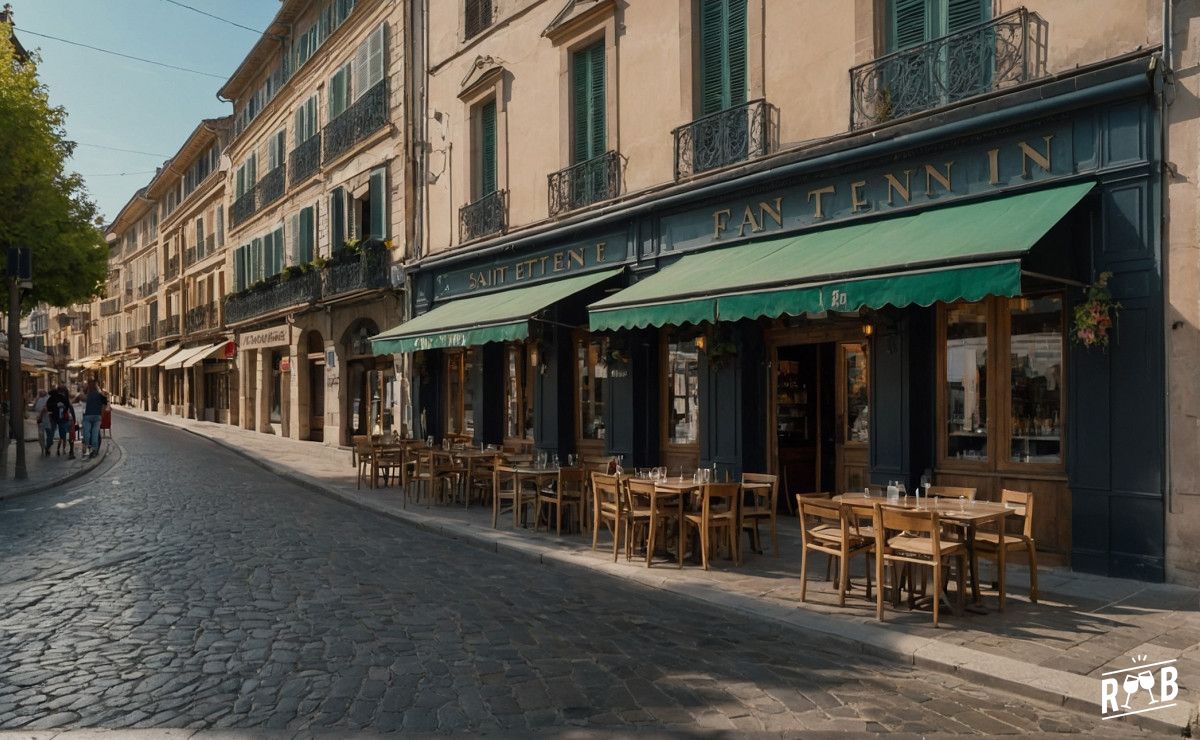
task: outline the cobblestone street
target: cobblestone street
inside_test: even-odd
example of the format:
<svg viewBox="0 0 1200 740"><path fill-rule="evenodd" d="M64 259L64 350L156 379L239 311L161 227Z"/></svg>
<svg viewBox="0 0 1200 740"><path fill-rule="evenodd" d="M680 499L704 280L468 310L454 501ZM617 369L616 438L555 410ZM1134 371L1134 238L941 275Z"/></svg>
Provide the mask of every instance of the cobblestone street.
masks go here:
<svg viewBox="0 0 1200 740"><path fill-rule="evenodd" d="M799 635L664 594L578 572L488 553L337 502L285 481L206 441L138 419L122 426L121 454L111 454L99 471L60 490L0 504L0 729L179 727L442 731L655 728L793 733L799 730L976 733L1057 732L1128 735L1136 729L990 691L944 675L900 667L864 656L831 654Z"/></svg>

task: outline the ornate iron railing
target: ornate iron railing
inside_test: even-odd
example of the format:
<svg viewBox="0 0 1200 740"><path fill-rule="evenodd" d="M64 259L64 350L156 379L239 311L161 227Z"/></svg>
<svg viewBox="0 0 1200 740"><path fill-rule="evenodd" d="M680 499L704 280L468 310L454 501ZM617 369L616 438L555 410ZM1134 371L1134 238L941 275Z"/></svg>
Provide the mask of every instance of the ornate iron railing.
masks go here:
<svg viewBox="0 0 1200 740"><path fill-rule="evenodd" d="M165 269L165 279L169 280L177 277L180 271L180 256L176 254L167 259Z"/></svg>
<svg viewBox="0 0 1200 740"><path fill-rule="evenodd" d="M130 330L125 332L125 344L126 348L135 346L138 342L138 332L135 330Z"/></svg>
<svg viewBox="0 0 1200 740"><path fill-rule="evenodd" d="M111 332L106 335L104 344L106 353L118 352L121 348L121 336L120 332Z"/></svg>
<svg viewBox="0 0 1200 740"><path fill-rule="evenodd" d="M229 212L230 225L235 226L246 220L254 214L258 210L257 203L257 194L255 189L251 188L233 201L230 207Z"/></svg>
<svg viewBox="0 0 1200 740"><path fill-rule="evenodd" d="M324 147L322 161L329 162L388 122L388 91L386 78L368 90L355 102L324 127Z"/></svg>
<svg viewBox="0 0 1200 740"><path fill-rule="evenodd" d="M851 129L863 128L953 103L979 94L1029 81L1040 75L1035 68L1031 52L1030 13L1024 8L1018 8L994 19L930 41L879 58L850 70L851 94Z"/></svg>
<svg viewBox="0 0 1200 740"><path fill-rule="evenodd" d="M549 215L553 216L614 198L619 194L621 182L620 155L613 150L601 155L548 175L548 201Z"/></svg>
<svg viewBox="0 0 1200 740"><path fill-rule="evenodd" d="M206 236L201 249L201 245L197 244L198 254L198 258L203 258L215 253L216 249L215 234L210 233Z"/></svg>
<svg viewBox="0 0 1200 740"><path fill-rule="evenodd" d="M156 328L153 324L145 326L139 327L137 331L137 344L146 344L152 342L157 338Z"/></svg>
<svg viewBox="0 0 1200 740"><path fill-rule="evenodd" d="M109 316L119 313L121 309L121 299L118 297L104 300L100 305L100 316Z"/></svg>
<svg viewBox="0 0 1200 740"><path fill-rule="evenodd" d="M287 185L286 164L281 164L261 177L253 186L242 195L235 199L230 208L230 221L232 227L238 225L283 196Z"/></svg>
<svg viewBox="0 0 1200 740"><path fill-rule="evenodd" d="M163 338L180 335L180 318L177 314L159 320L157 330L157 338Z"/></svg>
<svg viewBox="0 0 1200 740"><path fill-rule="evenodd" d="M188 310L185 315L185 332L191 334L216 328L218 324L218 313L216 302L200 305Z"/></svg>
<svg viewBox="0 0 1200 740"><path fill-rule="evenodd" d="M387 288L391 287L389 251L382 241L373 240L363 243L357 257L333 261L322 270L322 297L328 298L357 291Z"/></svg>
<svg viewBox="0 0 1200 740"><path fill-rule="evenodd" d="M226 323L232 324L288 307L314 303L319 300L321 288L321 277L319 272L314 270L286 280L278 276L270 279L266 284L259 288L232 295L225 299L224 312Z"/></svg>
<svg viewBox="0 0 1200 740"><path fill-rule="evenodd" d="M154 279L139 286L138 293L138 298L144 298L154 294L157 292L159 285L159 278L154 278Z"/></svg>
<svg viewBox="0 0 1200 740"><path fill-rule="evenodd" d="M466 242L480 237L503 232L506 228L506 213L507 191L497 190L471 203L460 208L460 242Z"/></svg>
<svg viewBox="0 0 1200 740"><path fill-rule="evenodd" d="M322 141L321 131L317 133L291 151L289 157L290 184L294 185L308 178L318 170L321 161Z"/></svg>
<svg viewBox="0 0 1200 740"><path fill-rule="evenodd" d="M697 119L673 130L675 162L675 178L679 179L765 155L776 148L775 108L764 99L756 99Z"/></svg>
<svg viewBox="0 0 1200 740"><path fill-rule="evenodd" d="M191 266L197 259L197 250L195 246L187 247L184 252L185 258L184 257L185 266Z"/></svg>

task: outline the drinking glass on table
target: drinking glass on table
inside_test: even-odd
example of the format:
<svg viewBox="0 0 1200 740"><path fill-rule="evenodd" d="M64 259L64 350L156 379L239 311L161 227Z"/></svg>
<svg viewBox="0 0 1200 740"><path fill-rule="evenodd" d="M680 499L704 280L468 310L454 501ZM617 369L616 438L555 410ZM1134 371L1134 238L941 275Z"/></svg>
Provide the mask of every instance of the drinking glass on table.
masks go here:
<svg viewBox="0 0 1200 740"><path fill-rule="evenodd" d="M552 468L560 468L560 463L558 453L554 453L552 461Z"/></svg>

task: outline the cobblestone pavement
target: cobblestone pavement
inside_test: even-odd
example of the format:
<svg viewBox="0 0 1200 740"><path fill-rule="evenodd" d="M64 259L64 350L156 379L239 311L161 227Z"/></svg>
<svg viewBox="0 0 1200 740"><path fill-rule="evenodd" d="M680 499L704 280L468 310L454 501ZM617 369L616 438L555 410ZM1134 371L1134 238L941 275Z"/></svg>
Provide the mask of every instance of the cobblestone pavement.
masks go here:
<svg viewBox="0 0 1200 740"><path fill-rule="evenodd" d="M301 489L204 440L140 420L129 420L120 440L124 454L73 487L0 505L0 729L178 727L443 731L494 730L522 734L532 730L660 728L793 733L797 730L980 733L1051 732L1127 735L1134 729L965 684L953 677L894 666L863 656L830 654L801 636L664 594L574 571L503 557L420 531Z"/></svg>

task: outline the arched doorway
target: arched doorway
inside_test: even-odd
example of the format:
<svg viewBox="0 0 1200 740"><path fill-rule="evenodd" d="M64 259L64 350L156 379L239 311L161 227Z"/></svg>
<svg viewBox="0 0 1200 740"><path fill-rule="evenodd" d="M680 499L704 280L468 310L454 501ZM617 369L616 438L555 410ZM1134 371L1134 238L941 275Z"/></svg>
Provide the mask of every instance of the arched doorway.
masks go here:
<svg viewBox="0 0 1200 740"><path fill-rule="evenodd" d="M313 330L308 333L306 342L309 386L309 434L308 439L312 441L324 441L325 370L325 352L323 339L319 331Z"/></svg>
<svg viewBox="0 0 1200 740"><path fill-rule="evenodd" d="M391 417L394 373L390 356L375 356L369 338L379 333L378 325L370 319L361 319L350 326L343 338L345 353L346 406L343 426L347 444L356 435L387 433L393 428Z"/></svg>

